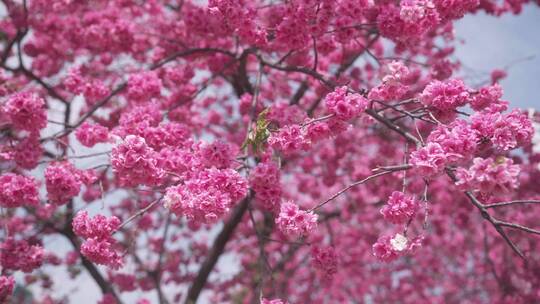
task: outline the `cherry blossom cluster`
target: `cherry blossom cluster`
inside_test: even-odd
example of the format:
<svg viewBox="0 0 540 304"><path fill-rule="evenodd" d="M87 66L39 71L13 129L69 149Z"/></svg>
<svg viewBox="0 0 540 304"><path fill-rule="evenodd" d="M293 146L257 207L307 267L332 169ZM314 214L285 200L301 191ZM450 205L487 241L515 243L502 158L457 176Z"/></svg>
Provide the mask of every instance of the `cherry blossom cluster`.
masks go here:
<svg viewBox="0 0 540 304"><path fill-rule="evenodd" d="M15 281L13 277L9 276L0 276L0 301L7 301L8 297L11 296L12 293L15 285Z"/></svg>
<svg viewBox="0 0 540 304"><path fill-rule="evenodd" d="M160 78L153 72L143 72L130 75L128 83L128 88L127 93L129 99L135 102L145 102L151 99L160 95L162 84Z"/></svg>
<svg viewBox="0 0 540 304"><path fill-rule="evenodd" d="M23 206L35 206L39 204L38 191L38 187L35 180L31 177L24 176L11 173L7 173L0 175L0 206L7 208L13 208Z"/></svg>
<svg viewBox="0 0 540 304"><path fill-rule="evenodd" d="M110 92L109 88L99 80L95 80L89 79L83 76L82 72L80 67L70 70L66 78L64 79L63 84L68 92L77 95L81 95L85 97L85 101L88 105L92 105L108 96Z"/></svg>
<svg viewBox="0 0 540 304"><path fill-rule="evenodd" d="M45 181L47 192L47 197L49 201L57 205L62 205L67 203L71 199L79 194L82 185L89 185L95 182L96 178L92 170L85 171L76 169L74 165L69 162L56 162L50 164L45 171Z"/></svg>
<svg viewBox="0 0 540 304"><path fill-rule="evenodd" d="M331 279L338 269L338 255L333 247L324 247L312 246L311 252L312 262L315 268L319 270L326 279Z"/></svg>
<svg viewBox="0 0 540 304"><path fill-rule="evenodd" d="M311 211L300 210L299 206L291 202L285 202L281 204L279 213L275 221L277 225L281 232L288 236L292 237L307 236L316 229L317 225L317 220L318 216Z"/></svg>
<svg viewBox="0 0 540 304"><path fill-rule="evenodd" d="M294 154L301 151L306 151L310 149L313 143L327 138L333 135L341 133L347 129L346 121L356 117L367 109L369 102L363 95L356 93L350 93L347 87L343 86L338 88L326 95L324 100L329 113L329 119L325 121L307 121L304 125L294 124L287 124L272 134L268 140L268 144L274 149L282 152L287 155ZM283 116L277 119L283 121Z"/></svg>
<svg viewBox="0 0 540 304"><path fill-rule="evenodd" d="M414 73L410 71L408 67L401 62L397 61L393 61L385 66L385 70L381 79L382 81L380 84L370 90L368 96L372 100L381 100L385 101L398 100L404 97L409 92L410 88L409 84L414 81Z"/></svg>
<svg viewBox="0 0 540 304"><path fill-rule="evenodd" d="M519 184L519 180L520 166L514 163L512 159L501 157L497 159L489 158L485 159L479 158L475 158L471 167L466 169L461 167L457 169L456 175L459 180L455 183L461 188L467 190L475 190L488 195L500 195L508 193L518 188Z"/></svg>
<svg viewBox="0 0 540 304"><path fill-rule="evenodd" d="M419 206L415 198L408 196L402 192L394 191L390 196L388 200L386 205L380 211L386 221L387 220L394 224L404 224L415 215Z"/></svg>
<svg viewBox="0 0 540 304"><path fill-rule="evenodd" d="M128 186L133 186L141 184L148 185L154 185L158 183L162 175L161 169L157 166L157 153L145 143L144 138L134 135L128 135L121 143L114 147L111 153L111 165L121 184Z"/></svg>
<svg viewBox="0 0 540 304"><path fill-rule="evenodd" d="M44 99L39 97L37 94L29 92L14 93L7 101L5 105L2 109L7 115L14 127L19 130L23 130L33 132L37 132L42 129L47 125L47 116Z"/></svg>
<svg viewBox="0 0 540 304"><path fill-rule="evenodd" d="M409 252L414 252L417 248L421 246L423 238L419 237L412 240L407 239L405 235L398 233L393 236L386 235L379 237L377 241L373 246L373 255L378 259L384 262L388 262L392 261L405 254Z"/></svg>
<svg viewBox="0 0 540 304"><path fill-rule="evenodd" d="M37 244L31 244L25 240L17 240L11 237L9 237L0 244L0 264L3 269L18 270L25 272L31 272L35 269L40 267L43 263L45 254L42 246Z"/></svg>
<svg viewBox="0 0 540 304"><path fill-rule="evenodd" d="M357 116L361 113L366 109L368 105L368 101L365 97L361 95L356 93L350 94L346 91L349 89L345 85L344 87L340 87L335 90L327 95L326 94L325 101L326 106L329 112L333 114L338 118L342 120L348 120L353 118Z"/></svg>
<svg viewBox="0 0 540 304"><path fill-rule="evenodd" d="M75 133L77 140L83 145L87 147L92 147L97 144L107 142L109 139L109 132L107 128L98 124L91 124L85 121L77 130Z"/></svg>
<svg viewBox="0 0 540 304"><path fill-rule="evenodd" d="M0 60L0 197L2 237L0 244L0 303L39 303L80 302L80 275L90 279L84 300L106 304L135 303L346 303L363 300L376 303L470 302L535 303L540 299L539 286L538 222L540 163L540 114L534 110L523 111L504 99L502 83L511 65L478 76L473 84L457 53L462 41L456 21L464 16L518 14L539 2L527 0L404 0L400 1L330 0L88 1L2 0Z"/></svg>
<svg viewBox="0 0 540 304"><path fill-rule="evenodd" d="M467 104L470 98L470 95L467 88L461 79L451 79L446 81L434 81L427 85L423 92L419 96L421 102L425 105L431 107L440 112L449 112Z"/></svg>
<svg viewBox="0 0 540 304"><path fill-rule="evenodd" d="M113 216L109 218L99 214L91 218L88 217L88 213L85 211L80 211L74 218L72 224L75 234L85 239L85 240L81 246L81 254L93 262L102 265L106 265L114 269L117 269L123 265L123 260L121 255L115 250L116 240L112 237L112 233L118 229L121 223L117 217Z"/></svg>
<svg viewBox="0 0 540 304"><path fill-rule="evenodd" d="M496 148L504 151L513 149L530 143L534 132L531 121L527 118L526 114L517 109L516 109L507 114L503 114L498 111L486 111L475 114L471 119L472 121L472 126L481 139L491 141Z"/></svg>
<svg viewBox="0 0 540 304"><path fill-rule="evenodd" d="M279 129L277 132L272 134L268 140L268 144L273 148L286 154L292 154L304 150L308 150L310 146L310 142L306 138L304 130L298 125L289 125Z"/></svg>
<svg viewBox="0 0 540 304"><path fill-rule="evenodd" d="M255 197L259 205L261 205L263 209L272 211L280 209L279 208L282 192L282 187L280 181L280 174L279 169L275 163L269 160L260 163L250 172L249 181L249 186L255 193Z"/></svg>
<svg viewBox="0 0 540 304"><path fill-rule="evenodd" d="M164 206L173 213L179 216L186 216L189 220L197 222L210 223L215 222L224 215L242 198L247 195L248 185L246 179L231 169L220 169L212 168L200 171L182 184L168 188L164 198Z"/></svg>

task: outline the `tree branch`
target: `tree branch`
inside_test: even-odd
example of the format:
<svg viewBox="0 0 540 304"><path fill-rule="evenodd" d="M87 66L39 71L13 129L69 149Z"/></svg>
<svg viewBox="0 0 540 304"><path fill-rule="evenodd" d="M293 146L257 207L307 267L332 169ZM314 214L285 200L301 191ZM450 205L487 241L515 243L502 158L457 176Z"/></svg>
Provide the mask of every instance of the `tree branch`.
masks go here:
<svg viewBox="0 0 540 304"><path fill-rule="evenodd" d="M228 221L224 225L221 231L215 240L206 259L201 266L195 279L189 288L185 302L185 304L195 304L197 301L200 294L206 283L211 272L215 266L219 258L224 251L225 246L232 236L235 229L241 221L243 216L247 210L248 205L251 199L251 195L248 195L248 197L244 198L237 206Z"/></svg>
<svg viewBox="0 0 540 304"><path fill-rule="evenodd" d="M336 193L326 200L313 207L310 211L314 211L320 208L331 201L335 199L355 186L363 184L368 181L378 177L398 171L407 170L411 168L411 165L407 164L404 165L388 167L388 169L378 173L369 176L361 180L352 183L347 186Z"/></svg>
<svg viewBox="0 0 540 304"><path fill-rule="evenodd" d="M123 303L114 290L111 283L106 280L101 274L95 265L83 256L81 254L80 258L84 267L89 273L101 290L103 294L109 294L113 296L119 304ZM80 252L80 243L77 237L70 228L60 230L60 233L66 237L77 251Z"/></svg>
<svg viewBox="0 0 540 304"><path fill-rule="evenodd" d="M525 204L540 204L540 201L538 200L517 200L515 201L503 202L485 205L486 210L487 209L492 208L503 207L512 205Z"/></svg>

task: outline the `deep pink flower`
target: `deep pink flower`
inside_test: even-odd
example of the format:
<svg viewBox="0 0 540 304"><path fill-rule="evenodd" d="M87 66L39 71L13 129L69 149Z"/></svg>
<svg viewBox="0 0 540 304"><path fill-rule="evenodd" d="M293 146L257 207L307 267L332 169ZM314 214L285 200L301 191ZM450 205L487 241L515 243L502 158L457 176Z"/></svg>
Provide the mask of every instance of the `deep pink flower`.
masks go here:
<svg viewBox="0 0 540 304"><path fill-rule="evenodd" d="M312 263L323 275L327 279L331 279L338 270L338 255L333 247L325 247L313 246L311 250Z"/></svg>
<svg viewBox="0 0 540 304"><path fill-rule="evenodd" d="M184 215L191 221L202 223L211 223L216 221L229 211L236 202L247 194L247 181L235 171L231 169L219 169L214 168L203 170L193 176L182 184L175 186L169 187L164 198L164 206L178 216Z"/></svg>
<svg viewBox="0 0 540 304"><path fill-rule="evenodd" d="M81 180L81 171L77 170L70 162L59 162L57 163L52 163L45 169L45 178L48 200L55 204L61 205L67 203L72 198L78 195L83 183Z"/></svg>
<svg viewBox="0 0 540 304"><path fill-rule="evenodd" d="M81 144L87 147L92 147L98 143L103 143L108 141L109 137L109 133L107 128L98 124L92 124L85 122L80 126L78 127L75 133L76 137Z"/></svg>
<svg viewBox="0 0 540 304"><path fill-rule="evenodd" d="M337 118L344 120L348 120L353 118L357 116L367 108L369 102L366 98L359 94L355 93L350 94L347 92L348 88L346 86L337 88L332 92L326 95L325 100L326 107L328 108L329 112L335 114Z"/></svg>
<svg viewBox="0 0 540 304"><path fill-rule="evenodd" d="M109 218L99 214L89 219L87 211L79 211L73 219L72 225L74 233L84 238L99 238L104 239L109 237L113 232L117 230L120 224L120 220L117 217L113 216Z"/></svg>
<svg viewBox="0 0 540 304"><path fill-rule="evenodd" d="M135 186L140 184L149 185L154 185L158 183L162 175L161 169L157 166L157 154L152 148L148 147L144 139L141 137L133 135L128 135L123 141L112 149L111 156L111 165L120 183L127 186Z"/></svg>
<svg viewBox="0 0 540 304"><path fill-rule="evenodd" d="M496 195L505 194L517 188L519 184L518 178L520 171L520 166L513 164L512 159L502 157L495 160L491 158L484 159L480 158L475 158L473 161L473 165L468 169L462 168L458 168L456 175L458 180L455 184L466 190L475 190L488 195Z"/></svg>
<svg viewBox="0 0 540 304"><path fill-rule="evenodd" d="M273 148L286 154L292 154L299 151L308 149L310 145L309 140L305 137L303 129L298 125L289 125L279 129L277 132L271 134L268 140L268 144Z"/></svg>
<svg viewBox="0 0 540 304"><path fill-rule="evenodd" d="M281 202L282 189L280 181L280 174L279 169L275 163L270 161L266 161L258 164L251 172L249 179L250 187L254 191L257 202L264 210L275 210L279 208L280 200Z"/></svg>
<svg viewBox="0 0 540 304"><path fill-rule="evenodd" d="M143 72L139 73L130 75L128 83L128 97L132 100L136 102L149 102L152 98L160 96L161 92L162 83L158 75L154 72Z"/></svg>
<svg viewBox="0 0 540 304"><path fill-rule="evenodd" d="M434 81L428 84L420 96L420 100L424 105L432 107L444 113L452 111L459 107L464 106L469 101L470 95L467 88L461 79L451 79L443 82L439 81Z"/></svg>
<svg viewBox="0 0 540 304"><path fill-rule="evenodd" d="M15 279L11 276L0 276L0 302L4 303L8 303L7 301L11 295L12 295L15 284Z"/></svg>
<svg viewBox="0 0 540 304"><path fill-rule="evenodd" d="M412 197L407 196L402 192L394 191L389 198L386 205L380 210L385 219L395 224L401 224L405 223L414 216L418 208L418 204L416 200Z"/></svg>
<svg viewBox="0 0 540 304"><path fill-rule="evenodd" d="M318 216L314 213L310 211L304 211L299 209L298 205L290 202L286 202L281 205L279 214L275 221L277 225L281 232L288 236L293 237L297 237L303 235L308 235L316 229Z"/></svg>
<svg viewBox="0 0 540 304"><path fill-rule="evenodd" d="M45 101L34 93L27 92L15 93L10 97L5 105L4 110L7 114L15 128L28 131L35 132L43 128L47 125L47 116L45 106Z"/></svg>
<svg viewBox="0 0 540 304"><path fill-rule="evenodd" d="M16 240L9 236L4 242L0 244L0 263L3 268L14 270L20 270L24 272L30 272L42 265L44 257L44 252L43 247L36 245L31 245L25 240Z"/></svg>
<svg viewBox="0 0 540 304"><path fill-rule="evenodd" d="M432 177L442 172L447 161L448 155L441 146L440 144L436 143L429 143L425 146L416 151L412 152L410 158L410 162L419 173L423 176L428 177Z"/></svg>
<svg viewBox="0 0 540 304"><path fill-rule="evenodd" d="M0 175L0 206L7 208L19 207L24 205L31 206L35 206L39 204L38 189L36 182L33 178L11 173L8 173Z"/></svg>

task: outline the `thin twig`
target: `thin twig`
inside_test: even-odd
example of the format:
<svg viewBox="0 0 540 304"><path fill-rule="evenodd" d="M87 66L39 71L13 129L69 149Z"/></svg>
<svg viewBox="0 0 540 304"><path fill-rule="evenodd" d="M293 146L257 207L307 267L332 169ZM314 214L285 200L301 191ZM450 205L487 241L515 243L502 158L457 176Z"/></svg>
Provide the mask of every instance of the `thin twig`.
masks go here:
<svg viewBox="0 0 540 304"><path fill-rule="evenodd" d="M411 168L411 166L407 164L406 165L402 165L393 167L393 169L389 170L385 170L381 172L371 175L361 180L354 182L350 184L333 195L326 200L320 203L308 211L312 212L320 208L331 201L335 199L352 188L359 185L363 184L375 178L398 171L407 170Z"/></svg>
<svg viewBox="0 0 540 304"><path fill-rule="evenodd" d="M526 204L540 204L540 200L517 200L515 201L503 202L491 204L484 205L486 209L493 208L509 206L513 205Z"/></svg>

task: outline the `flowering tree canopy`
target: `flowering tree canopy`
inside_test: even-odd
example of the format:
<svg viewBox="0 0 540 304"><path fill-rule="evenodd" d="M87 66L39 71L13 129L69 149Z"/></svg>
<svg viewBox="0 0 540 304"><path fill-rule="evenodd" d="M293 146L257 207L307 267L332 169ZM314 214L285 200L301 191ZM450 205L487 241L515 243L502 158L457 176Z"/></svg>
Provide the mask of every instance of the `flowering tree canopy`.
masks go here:
<svg viewBox="0 0 540 304"><path fill-rule="evenodd" d="M0 228L0 303L82 303L76 292L66 292L61 278L88 275L102 292L100 303L518 303L540 302L540 185L540 150L531 143L540 114L515 108L504 99L499 81L506 76L505 70L494 70L484 83L468 83L461 76L452 24L465 15L482 12L496 16L520 13L524 7L540 4L539 0L444 0L208 0L2 0L3 16L0 20Z"/></svg>

